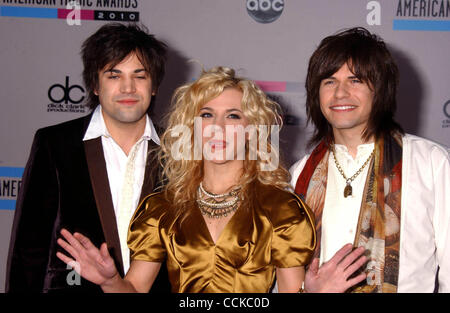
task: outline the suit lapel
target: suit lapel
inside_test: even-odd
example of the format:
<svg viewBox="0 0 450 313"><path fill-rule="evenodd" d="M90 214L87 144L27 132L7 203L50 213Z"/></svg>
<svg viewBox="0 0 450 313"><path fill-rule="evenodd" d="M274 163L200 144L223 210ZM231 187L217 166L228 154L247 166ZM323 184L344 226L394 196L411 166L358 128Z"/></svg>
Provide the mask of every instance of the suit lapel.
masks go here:
<svg viewBox="0 0 450 313"><path fill-rule="evenodd" d="M103 151L101 137L90 140L84 141L84 145L91 183L93 188L93 191L105 238L110 253L116 262L116 266L121 276L124 276L124 271L116 220L107 172L106 164Z"/></svg>
<svg viewBox="0 0 450 313"><path fill-rule="evenodd" d="M148 153L146 163L144 178L141 191L139 203L143 200L144 197L154 191L155 187L158 186L157 181L159 177L159 172L160 167L158 162L157 155L159 147L153 140L148 140Z"/></svg>

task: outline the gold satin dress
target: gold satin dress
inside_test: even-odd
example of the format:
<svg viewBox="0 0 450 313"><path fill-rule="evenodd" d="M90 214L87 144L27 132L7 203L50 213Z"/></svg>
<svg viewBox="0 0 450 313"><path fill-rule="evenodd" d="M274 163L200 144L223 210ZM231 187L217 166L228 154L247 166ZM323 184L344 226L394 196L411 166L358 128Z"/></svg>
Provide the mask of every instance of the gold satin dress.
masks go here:
<svg viewBox="0 0 450 313"><path fill-rule="evenodd" d="M251 208L239 207L223 230L215 244L199 209L195 204L180 226L175 217L175 210L160 192L146 197L136 212L129 229L128 243L132 260L155 262L163 262L166 258L169 277L173 292L194 292L246 293L269 292L275 278L275 267L284 268L307 265L312 257L316 242L313 215L303 202L296 195L256 182L255 187L256 195Z"/></svg>

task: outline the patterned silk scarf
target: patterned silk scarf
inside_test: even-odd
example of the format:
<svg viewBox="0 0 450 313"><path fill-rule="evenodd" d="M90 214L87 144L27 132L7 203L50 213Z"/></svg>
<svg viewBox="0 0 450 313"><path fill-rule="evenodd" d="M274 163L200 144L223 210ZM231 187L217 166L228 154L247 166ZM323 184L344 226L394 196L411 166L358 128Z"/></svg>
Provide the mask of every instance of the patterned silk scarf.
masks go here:
<svg viewBox="0 0 450 313"><path fill-rule="evenodd" d="M397 292L399 263L401 191L402 147L402 139L400 134L394 134L387 138L378 140L375 144L375 155L370 164L364 189L355 239L354 247L364 246L369 260L366 264L365 271L367 275L367 279L349 291L354 292ZM317 238L317 244L314 257L320 257L322 215L325 199L328 172L329 144L323 140L313 151L307 161L304 168L297 181L295 192L304 198L306 203L313 211L315 215Z"/></svg>

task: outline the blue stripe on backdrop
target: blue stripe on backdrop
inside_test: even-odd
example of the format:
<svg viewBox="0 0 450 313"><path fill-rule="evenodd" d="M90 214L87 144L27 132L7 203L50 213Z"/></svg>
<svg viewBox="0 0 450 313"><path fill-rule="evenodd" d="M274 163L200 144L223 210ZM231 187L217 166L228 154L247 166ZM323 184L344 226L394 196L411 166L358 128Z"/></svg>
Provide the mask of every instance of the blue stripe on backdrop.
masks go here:
<svg viewBox="0 0 450 313"><path fill-rule="evenodd" d="M48 8L21 7L1 6L0 9L0 16L11 17L15 17L38 18L51 18L58 19L58 9Z"/></svg>
<svg viewBox="0 0 450 313"><path fill-rule="evenodd" d="M15 210L16 200L0 200L0 210L13 211Z"/></svg>
<svg viewBox="0 0 450 313"><path fill-rule="evenodd" d="M11 177L20 178L23 176L24 168L20 167L0 167L0 177Z"/></svg>
<svg viewBox="0 0 450 313"><path fill-rule="evenodd" d="M0 167L0 177L11 178L21 178L23 174L24 170L24 168L20 167ZM0 210L7 210L11 211L15 210L16 200L12 199L0 199Z"/></svg>
<svg viewBox="0 0 450 313"><path fill-rule="evenodd" d="M393 19L393 30L400 30L421 31L450 31L450 20L403 20Z"/></svg>

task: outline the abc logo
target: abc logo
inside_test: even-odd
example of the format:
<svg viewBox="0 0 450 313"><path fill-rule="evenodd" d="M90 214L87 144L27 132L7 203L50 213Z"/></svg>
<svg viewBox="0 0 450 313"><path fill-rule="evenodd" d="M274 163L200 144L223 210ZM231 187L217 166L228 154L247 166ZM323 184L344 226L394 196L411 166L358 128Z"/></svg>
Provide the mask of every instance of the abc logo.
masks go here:
<svg viewBox="0 0 450 313"><path fill-rule="evenodd" d="M284 8L284 0L247 0L246 5L248 14L256 21L260 23L270 23L278 19L281 15Z"/></svg>
<svg viewBox="0 0 450 313"><path fill-rule="evenodd" d="M78 85L74 85L70 86L69 83L69 78L70 77L66 76L65 85L59 84L55 84L50 87L48 91L48 96L50 100L54 103L60 103L64 102L67 105L69 101L74 104L78 104L84 100L84 95L79 97L78 99L74 98L73 94L71 94L74 89L78 89L82 93L86 92L82 87Z"/></svg>

